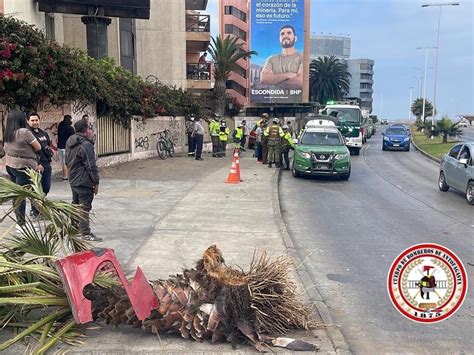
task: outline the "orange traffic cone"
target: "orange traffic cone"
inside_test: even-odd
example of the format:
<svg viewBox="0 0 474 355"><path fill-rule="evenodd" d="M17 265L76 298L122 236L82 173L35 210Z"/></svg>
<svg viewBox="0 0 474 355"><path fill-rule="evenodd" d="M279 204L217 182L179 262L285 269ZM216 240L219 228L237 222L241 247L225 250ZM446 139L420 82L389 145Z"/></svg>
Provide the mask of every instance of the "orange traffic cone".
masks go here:
<svg viewBox="0 0 474 355"><path fill-rule="evenodd" d="M230 171L227 178L226 183L229 183L236 184L241 182L240 175L240 167L238 155L237 150L235 150L233 159Z"/></svg>

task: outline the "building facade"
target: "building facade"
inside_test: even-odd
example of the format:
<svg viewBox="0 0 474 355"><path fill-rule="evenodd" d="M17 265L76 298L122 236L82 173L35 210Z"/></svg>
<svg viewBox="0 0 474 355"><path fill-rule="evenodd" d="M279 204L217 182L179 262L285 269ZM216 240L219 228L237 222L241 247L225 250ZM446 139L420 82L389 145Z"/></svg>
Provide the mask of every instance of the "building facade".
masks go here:
<svg viewBox="0 0 474 355"><path fill-rule="evenodd" d="M119 64L145 79L157 79L166 85L173 85L198 93L211 90L211 80L210 63L200 60L203 53L207 51L211 38L210 27L210 16L202 12L206 10L208 0L151 0L150 19L111 18L111 22L107 27L108 56L112 58ZM47 37L60 43L87 50L86 28L79 15L40 12L38 2L34 0L0 0L0 10L3 14L12 16L35 26L39 29L44 31Z"/></svg>
<svg viewBox="0 0 474 355"><path fill-rule="evenodd" d="M350 59L345 61L348 67L348 71L351 73L350 88L348 97L359 97L361 100L361 108L371 112L373 107L373 90L374 78L373 80L374 72L373 68L374 66L374 61L370 59Z"/></svg>
<svg viewBox="0 0 474 355"><path fill-rule="evenodd" d="M330 56L334 56L339 59L349 59L351 51L351 38L342 36L322 35L311 35L310 40L311 46L311 50L310 54L311 60L315 60L319 57Z"/></svg>
<svg viewBox="0 0 474 355"><path fill-rule="evenodd" d="M219 0L219 33L222 38L232 35L238 37L243 49L249 51L249 37L250 19L249 15L250 5L250 0ZM247 58L238 60L236 70L231 73L227 82L227 93L242 105L246 105L249 101L249 94L248 90L249 84L250 61Z"/></svg>

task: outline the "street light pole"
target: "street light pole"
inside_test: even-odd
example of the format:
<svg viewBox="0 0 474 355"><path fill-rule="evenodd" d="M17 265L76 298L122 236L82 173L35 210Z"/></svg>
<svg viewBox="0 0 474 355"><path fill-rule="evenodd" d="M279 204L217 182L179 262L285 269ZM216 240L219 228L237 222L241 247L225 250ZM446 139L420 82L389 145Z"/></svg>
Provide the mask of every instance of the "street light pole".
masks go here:
<svg viewBox="0 0 474 355"><path fill-rule="evenodd" d="M421 49L425 49L425 63L424 72L423 77L424 75L423 92L423 100L422 117L423 125L425 122L425 115L426 95L426 83L427 71L428 55L428 51L429 49L433 49L436 47L419 47L415 48L418 50Z"/></svg>
<svg viewBox="0 0 474 355"><path fill-rule="evenodd" d="M422 4L421 6L422 8L429 7L438 6L439 8L438 22L437 33L436 49L435 72L434 83L433 106L432 125L434 128L434 124L436 116L437 111L436 106L437 81L438 67L439 45L440 24L441 16L441 10L442 6L457 6L461 5L457 2L450 2L446 3L434 3Z"/></svg>
<svg viewBox="0 0 474 355"><path fill-rule="evenodd" d="M412 111L411 109L412 103L412 99L413 87L408 88L410 89L409 106L409 108L408 121L411 122Z"/></svg>

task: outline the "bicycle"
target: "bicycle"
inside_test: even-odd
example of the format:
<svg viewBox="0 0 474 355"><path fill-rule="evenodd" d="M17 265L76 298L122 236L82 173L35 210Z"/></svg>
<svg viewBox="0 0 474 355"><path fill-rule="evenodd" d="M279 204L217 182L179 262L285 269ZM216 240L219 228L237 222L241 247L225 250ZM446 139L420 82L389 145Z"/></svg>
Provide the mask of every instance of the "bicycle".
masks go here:
<svg viewBox="0 0 474 355"><path fill-rule="evenodd" d="M156 144L156 148L158 155L162 160L166 159L168 154L171 157L173 157L175 152L174 148L174 144L171 137L170 133L172 133L170 131L165 129L166 130L155 133L151 134L154 135L159 135L158 140Z"/></svg>

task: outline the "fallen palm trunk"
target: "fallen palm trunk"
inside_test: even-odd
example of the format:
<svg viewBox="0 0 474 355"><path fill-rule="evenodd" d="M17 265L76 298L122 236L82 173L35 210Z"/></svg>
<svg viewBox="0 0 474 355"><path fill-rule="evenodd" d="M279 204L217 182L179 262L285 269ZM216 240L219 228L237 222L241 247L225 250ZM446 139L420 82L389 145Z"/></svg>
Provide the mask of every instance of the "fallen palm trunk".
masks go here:
<svg viewBox="0 0 474 355"><path fill-rule="evenodd" d="M234 347L237 343L248 342L263 352L268 345L284 347L293 350L315 350L314 345L298 340L273 337L298 329L309 329L318 325L312 317L311 308L299 301L295 285L290 276L291 262L288 257L280 257L271 263L266 254L255 257L247 273L226 266L220 251L214 244L206 250L194 269L184 270L182 274L174 276L167 280L152 281L152 286L160 305L147 319L140 321L137 317L123 287L104 288L93 285L87 286L84 292L85 296L92 301L94 318L115 326L124 325L139 327L156 334L167 332L179 333L184 338L191 338L197 341L208 339L213 343L220 341L230 341Z"/></svg>

